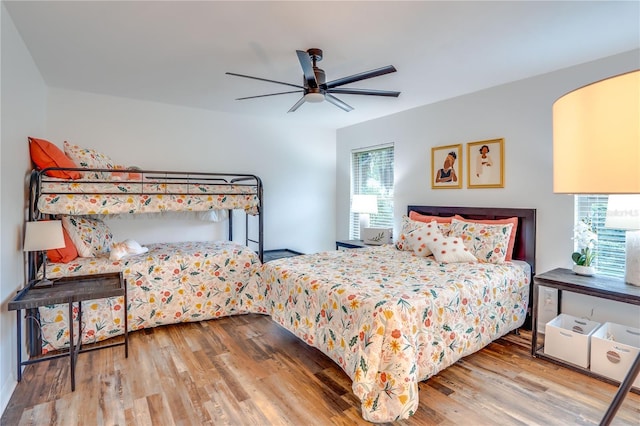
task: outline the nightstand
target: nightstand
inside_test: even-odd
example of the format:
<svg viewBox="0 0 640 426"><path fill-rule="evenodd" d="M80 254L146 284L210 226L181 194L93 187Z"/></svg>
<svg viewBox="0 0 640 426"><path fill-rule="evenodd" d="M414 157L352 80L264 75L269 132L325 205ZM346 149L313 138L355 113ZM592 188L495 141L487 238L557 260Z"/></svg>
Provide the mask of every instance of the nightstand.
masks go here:
<svg viewBox="0 0 640 426"><path fill-rule="evenodd" d="M359 248L367 247L367 245L361 240L337 240L336 243L336 250L352 249Z"/></svg>
<svg viewBox="0 0 640 426"><path fill-rule="evenodd" d="M539 334L537 328L537 317L539 301L539 286L558 289L558 299L557 312L561 313L562 292L566 291L640 306L640 287L626 284L623 279L619 279L602 276L581 276L568 269L559 268L534 276L532 318L532 337L531 350L532 356L545 359L610 383L617 384L618 382L595 373L586 368L571 364L557 358L545 354L543 339L539 339Z"/></svg>
<svg viewBox="0 0 640 426"><path fill-rule="evenodd" d="M126 283L121 272L90 275L65 277L54 280L54 286L37 288L31 285L21 290L8 304L8 310L17 310L17 379L19 383L22 378L22 366L66 356L70 357L71 391L75 391L75 366L79 353L115 346L125 345L125 359L128 355L127 293ZM42 306L56 304L68 304L68 318L73 318L74 303L78 302L77 315L78 330L77 344L72 320L69 332L70 343L69 349L52 355L44 356L22 361L22 329L21 310L33 309ZM124 341L107 344L102 344L82 349L82 301L114 297L123 296L124 300L122 312L124 321Z"/></svg>

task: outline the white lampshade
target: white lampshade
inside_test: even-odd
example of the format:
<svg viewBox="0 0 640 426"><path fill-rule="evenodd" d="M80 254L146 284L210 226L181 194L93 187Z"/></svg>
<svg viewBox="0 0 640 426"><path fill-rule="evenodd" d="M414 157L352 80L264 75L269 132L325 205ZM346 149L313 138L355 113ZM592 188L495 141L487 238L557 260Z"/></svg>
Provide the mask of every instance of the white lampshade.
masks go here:
<svg viewBox="0 0 640 426"><path fill-rule="evenodd" d="M65 247L64 237L62 227L62 222L59 220L53 220L49 221L35 221L26 223L24 245L23 251L41 251Z"/></svg>
<svg viewBox="0 0 640 426"><path fill-rule="evenodd" d="M640 69L590 84L564 95L553 104L553 147L554 193L585 194L640 194Z"/></svg>
<svg viewBox="0 0 640 426"><path fill-rule="evenodd" d="M378 214L377 195L370 195L354 194L352 200L352 212L356 213Z"/></svg>
<svg viewBox="0 0 640 426"><path fill-rule="evenodd" d="M618 229L627 230L625 237L625 250L626 256L625 263L626 267L625 272L625 281L630 284L640 286L640 194L627 194L623 195L609 195L605 223L605 227Z"/></svg>
<svg viewBox="0 0 640 426"><path fill-rule="evenodd" d="M629 194L627 195L610 195L608 198L608 202L606 214L605 227L626 230L640 230L640 194Z"/></svg>

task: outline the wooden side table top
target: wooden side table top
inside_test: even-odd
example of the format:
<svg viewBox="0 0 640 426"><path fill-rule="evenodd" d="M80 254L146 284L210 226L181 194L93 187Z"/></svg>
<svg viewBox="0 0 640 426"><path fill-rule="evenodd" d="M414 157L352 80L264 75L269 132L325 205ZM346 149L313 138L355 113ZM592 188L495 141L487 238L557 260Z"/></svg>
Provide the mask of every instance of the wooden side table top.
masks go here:
<svg viewBox="0 0 640 426"><path fill-rule="evenodd" d="M12 310L29 309L51 304L74 302L86 300L106 298L123 295L125 288L125 283L121 272L78 276L70 276L54 280L54 285L50 287L37 288L32 286L27 287L20 291L8 304L8 309Z"/></svg>
<svg viewBox="0 0 640 426"><path fill-rule="evenodd" d="M591 276L582 276L574 273L572 270L564 268L558 268L535 276L534 281L538 285L576 292L581 294L613 300L631 304L640 305L640 287L625 283L624 279L608 277L599 275Z"/></svg>

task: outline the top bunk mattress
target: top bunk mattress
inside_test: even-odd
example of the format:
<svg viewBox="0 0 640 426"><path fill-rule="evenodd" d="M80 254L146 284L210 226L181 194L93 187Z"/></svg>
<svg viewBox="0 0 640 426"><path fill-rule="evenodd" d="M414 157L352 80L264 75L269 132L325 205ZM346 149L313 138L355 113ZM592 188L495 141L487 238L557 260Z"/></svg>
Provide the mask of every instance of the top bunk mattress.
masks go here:
<svg viewBox="0 0 640 426"><path fill-rule="evenodd" d="M35 204L39 212L45 214L86 215L102 215L128 213L154 213L172 211L189 211L230 210L241 209L250 214L258 214L260 205L261 185L259 178L249 175L194 174L170 172L137 171L133 173L111 170L103 170L97 179L87 179L73 180L54 178L39 172L32 178L32 186L35 190Z"/></svg>

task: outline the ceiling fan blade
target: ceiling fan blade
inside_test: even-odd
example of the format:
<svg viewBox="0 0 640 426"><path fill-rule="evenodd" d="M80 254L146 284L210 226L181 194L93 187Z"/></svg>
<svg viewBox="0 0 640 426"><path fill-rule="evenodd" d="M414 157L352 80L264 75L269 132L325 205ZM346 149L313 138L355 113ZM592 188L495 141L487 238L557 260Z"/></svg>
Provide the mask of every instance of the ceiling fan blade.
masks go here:
<svg viewBox="0 0 640 426"><path fill-rule="evenodd" d="M283 82L268 79L257 77L240 74L230 72L226 72L225 74L235 76L252 79L268 82L279 84L286 85L302 89L304 89L304 87L299 85Z"/></svg>
<svg viewBox="0 0 640 426"><path fill-rule="evenodd" d="M353 110L353 107L345 103L339 99L328 93L325 93L325 100L337 106L347 112Z"/></svg>
<svg viewBox="0 0 640 426"><path fill-rule="evenodd" d="M309 88L314 89L318 88L318 85L311 60L311 59L308 53L304 51L296 50L297 55L303 71L305 79Z"/></svg>
<svg viewBox="0 0 640 426"><path fill-rule="evenodd" d="M299 100L292 106L288 112L295 112L305 101L304 95L300 100Z"/></svg>
<svg viewBox="0 0 640 426"><path fill-rule="evenodd" d="M296 90L294 91L288 91L275 93L260 95L237 98L235 99L238 100L243 100L257 98L272 96L286 94L297 93L304 92L301 90Z"/></svg>
<svg viewBox="0 0 640 426"><path fill-rule="evenodd" d="M330 81L325 85L328 89L347 84L383 75L398 71L391 65L388 66L372 70L349 76Z"/></svg>
<svg viewBox="0 0 640 426"><path fill-rule="evenodd" d="M366 95L382 96L391 97L398 97L401 92L394 91L376 90L368 89L346 88L334 88L332 89L328 89L325 93L343 94Z"/></svg>

